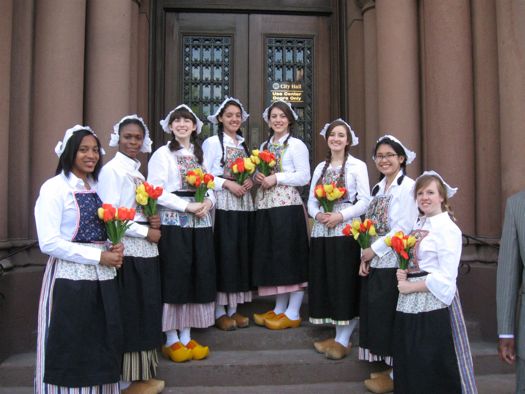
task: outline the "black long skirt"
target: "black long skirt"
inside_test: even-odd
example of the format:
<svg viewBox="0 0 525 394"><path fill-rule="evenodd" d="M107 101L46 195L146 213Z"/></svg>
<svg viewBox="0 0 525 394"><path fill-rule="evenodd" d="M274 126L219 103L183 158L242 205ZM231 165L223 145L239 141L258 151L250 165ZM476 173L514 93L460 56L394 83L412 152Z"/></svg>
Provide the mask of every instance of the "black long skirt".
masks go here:
<svg viewBox="0 0 525 394"><path fill-rule="evenodd" d="M125 256L123 266L117 271L117 280L120 298L122 319L124 330L124 352L136 352L154 349L161 345L163 340L162 333L162 305L160 279L160 265L158 257L137 257Z"/></svg>
<svg viewBox="0 0 525 394"><path fill-rule="evenodd" d="M52 291L52 304L50 322L46 342L44 383L60 386L75 387L92 386L118 382L121 368L122 346L122 329L118 299L118 292L115 279L101 281L83 280L55 279Z"/></svg>
<svg viewBox="0 0 525 394"><path fill-rule="evenodd" d="M253 253L255 215L255 211L237 211L216 209L215 213L214 234L215 257L217 268L217 290L220 292L231 293L244 292L252 290L251 277L252 272L251 265L252 251Z"/></svg>
<svg viewBox="0 0 525 394"><path fill-rule="evenodd" d="M398 294L396 272L398 268L370 268L368 276L361 279L361 296L360 313L359 336L359 345L361 349L366 349L371 353L378 356L387 357L392 357L392 347L394 324Z"/></svg>
<svg viewBox="0 0 525 394"><path fill-rule="evenodd" d="M462 392L457 359L455 351L450 320L449 308L441 308L430 312L410 313L396 312L394 328L393 354L394 360L394 379L395 393L404 394L418 394L422 393L445 394L453 394Z"/></svg>
<svg viewBox="0 0 525 394"><path fill-rule="evenodd" d="M212 227L183 227L171 225L161 225L162 236L158 245L160 258L162 293L162 302L170 304L208 303L216 301L216 271L213 246L214 242Z"/></svg>
<svg viewBox="0 0 525 394"><path fill-rule="evenodd" d="M255 217L255 228L253 256L253 286L278 286L298 284L308 281L308 259L309 251L305 213L302 205L291 205L257 210Z"/></svg>
<svg viewBox="0 0 525 394"><path fill-rule="evenodd" d="M360 259L360 248L357 242L351 237L339 236L335 237L312 237L310 246L308 299L309 307L310 321L314 323L334 323L347 324L351 320L359 315L359 297L360 287L358 274Z"/></svg>

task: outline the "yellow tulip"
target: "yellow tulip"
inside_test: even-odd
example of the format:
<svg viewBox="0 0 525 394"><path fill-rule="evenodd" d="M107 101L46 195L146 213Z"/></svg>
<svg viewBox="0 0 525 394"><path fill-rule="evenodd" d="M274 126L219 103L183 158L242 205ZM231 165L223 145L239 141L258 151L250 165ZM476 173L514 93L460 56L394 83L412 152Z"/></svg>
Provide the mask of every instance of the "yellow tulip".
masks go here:
<svg viewBox="0 0 525 394"><path fill-rule="evenodd" d="M416 241L416 240L415 236L409 236L409 239L408 237L407 243L408 247L413 247L415 245Z"/></svg>
<svg viewBox="0 0 525 394"><path fill-rule="evenodd" d="M255 164L248 158L244 158L244 166L246 170L249 174L253 173L255 170Z"/></svg>
<svg viewBox="0 0 525 394"><path fill-rule="evenodd" d="M259 153L259 150L258 149L254 149L253 151L252 149L252 155L258 157Z"/></svg>
<svg viewBox="0 0 525 394"><path fill-rule="evenodd" d="M236 174L238 173L238 168L237 164L235 164L230 168L232 168L232 172Z"/></svg>
<svg viewBox="0 0 525 394"><path fill-rule="evenodd" d="M195 182L197 178L195 175L188 175L190 176L186 176L186 181L191 185L195 184Z"/></svg>
<svg viewBox="0 0 525 394"><path fill-rule="evenodd" d="M215 185L214 181L209 181L207 185L207 188L210 189L214 189Z"/></svg>
<svg viewBox="0 0 525 394"><path fill-rule="evenodd" d="M104 208L100 207L99 207L97 211L97 212L99 219L103 220L104 216Z"/></svg>
<svg viewBox="0 0 525 394"><path fill-rule="evenodd" d="M146 193L144 184L142 183L136 188L136 192L137 194L140 193Z"/></svg>
<svg viewBox="0 0 525 394"><path fill-rule="evenodd" d="M354 230L352 229L353 236L356 241L358 240L360 234L359 231Z"/></svg>
<svg viewBox="0 0 525 394"><path fill-rule="evenodd" d="M276 161L275 160L271 160L269 164L267 165L270 167L274 167L276 165Z"/></svg>
<svg viewBox="0 0 525 394"><path fill-rule="evenodd" d="M139 193L136 196L136 200L138 204L143 206L148 204L148 196L147 194Z"/></svg>
<svg viewBox="0 0 525 394"><path fill-rule="evenodd" d="M369 230L369 234L372 236L376 236L377 234L376 230L374 225L371 225Z"/></svg>
<svg viewBox="0 0 525 394"><path fill-rule="evenodd" d="M325 191L327 194L332 192L334 190L334 186L331 184L326 184L324 185L323 186L323 187Z"/></svg>
<svg viewBox="0 0 525 394"><path fill-rule="evenodd" d="M404 236L404 235L403 231L399 231L395 233L394 236L401 238L405 237Z"/></svg>
<svg viewBox="0 0 525 394"><path fill-rule="evenodd" d="M352 222L352 229L357 230L357 232L360 228L360 224L361 222L357 219Z"/></svg>
<svg viewBox="0 0 525 394"><path fill-rule="evenodd" d="M384 241L387 246L391 247L391 237L389 236L387 236Z"/></svg>

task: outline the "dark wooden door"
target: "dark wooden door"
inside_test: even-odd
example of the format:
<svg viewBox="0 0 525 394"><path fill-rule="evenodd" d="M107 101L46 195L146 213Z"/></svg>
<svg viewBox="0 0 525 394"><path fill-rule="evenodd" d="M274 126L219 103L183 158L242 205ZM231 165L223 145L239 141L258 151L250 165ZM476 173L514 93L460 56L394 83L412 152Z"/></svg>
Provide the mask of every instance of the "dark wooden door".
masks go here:
<svg viewBox="0 0 525 394"><path fill-rule="evenodd" d="M264 109L271 101L270 89L278 82L299 84L302 88L301 101L293 105L300 117L295 134L306 143L310 151L312 166L324 156L324 143L320 143L318 132L329 119L331 102L329 17L324 16L233 13L167 12L165 27L163 78L158 78L163 84L156 90L163 95L157 107L159 117L179 103L189 104L203 120L214 111L226 95L239 98L245 105L250 117L244 129L250 147L258 146L267 136L268 128L261 116ZM211 135L214 131L212 125L207 125L203 132Z"/></svg>

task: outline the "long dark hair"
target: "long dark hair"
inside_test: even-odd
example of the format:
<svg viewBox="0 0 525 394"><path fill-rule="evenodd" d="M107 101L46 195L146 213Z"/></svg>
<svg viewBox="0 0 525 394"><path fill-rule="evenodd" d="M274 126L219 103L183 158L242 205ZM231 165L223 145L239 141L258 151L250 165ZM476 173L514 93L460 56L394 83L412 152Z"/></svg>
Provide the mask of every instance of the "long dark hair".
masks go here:
<svg viewBox="0 0 525 394"><path fill-rule="evenodd" d="M63 171L68 178L72 171L80 145L84 137L91 135L95 138L99 152L99 158L91 175L94 180L98 180L98 175L102 167L102 162L101 145L97 136L87 129L82 129L74 132L67 142L66 146L59 159L55 174L58 175Z"/></svg>
<svg viewBox="0 0 525 394"><path fill-rule="evenodd" d="M349 128L347 124L340 120L336 120L331 122L325 133L325 140L327 141L329 137L331 132L334 128L338 126L342 126L345 128L347 137L348 144L345 147L344 154L344 158L339 176L337 183L338 187L345 186L345 167L347 159L349 155L349 151L352 143L352 136ZM322 183L322 179L327 169L331 162L332 156L331 150L329 148L325 160L325 164L323 168L320 176L317 181L317 185Z"/></svg>
<svg viewBox="0 0 525 394"><path fill-rule="evenodd" d="M292 136L293 132L293 127L295 123L295 119L292 111L286 103L279 101L272 103L268 110L268 120L270 120L272 108L277 108L284 112L289 122L288 128L289 134L284 143L285 147L288 143L288 139ZM263 149L266 149L270 141L274 134L274 130L270 127L270 131L269 136L267 140L263 146Z"/></svg>
<svg viewBox="0 0 525 394"><path fill-rule="evenodd" d="M398 179L397 184L401 185L403 181L406 174L407 156L405 151L403 147L397 142L387 137L385 137L376 143L373 155L375 159L377 151L381 145L386 145L390 146L399 157L403 157L404 159L400 166L400 170L402 171L402 175ZM372 191L371 195L374 196L378 193L379 189L379 185L376 184ZM378 183L386 176L384 174L380 173Z"/></svg>
<svg viewBox="0 0 525 394"><path fill-rule="evenodd" d="M182 107L175 110L170 116L168 124L170 125L176 119L184 118L192 121L194 125L197 125L197 119L187 108ZM200 140L197 137L197 132L195 129L190 136L190 141L194 147L194 152L193 152L196 157L199 164L203 164L203 153ZM176 151L182 149L182 147L179 142L176 138L174 133L172 131L172 139L168 146L171 151Z"/></svg>
<svg viewBox="0 0 525 394"><path fill-rule="evenodd" d="M224 153L224 127L223 122L219 121L219 117L222 117L225 111L228 106L233 105L237 107L241 112L241 118L242 116L242 109L240 105L236 101L232 100L228 100L222 108L217 116L218 128L218 137L221 145L222 153L221 159L220 163L223 168L225 164ZM247 155L247 156L251 156L248 148L244 141L241 144L244 149ZM243 138L243 134L240 128L235 133Z"/></svg>

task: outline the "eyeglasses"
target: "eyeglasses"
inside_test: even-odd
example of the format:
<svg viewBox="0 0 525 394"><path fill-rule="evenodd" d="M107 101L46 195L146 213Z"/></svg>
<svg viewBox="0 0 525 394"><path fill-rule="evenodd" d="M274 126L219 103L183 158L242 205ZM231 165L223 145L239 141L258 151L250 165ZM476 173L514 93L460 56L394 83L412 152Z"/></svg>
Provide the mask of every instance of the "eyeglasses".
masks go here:
<svg viewBox="0 0 525 394"><path fill-rule="evenodd" d="M374 160L378 162L384 159L390 160L395 157L399 155L398 154L392 153L388 153L384 155L380 155L374 156Z"/></svg>

